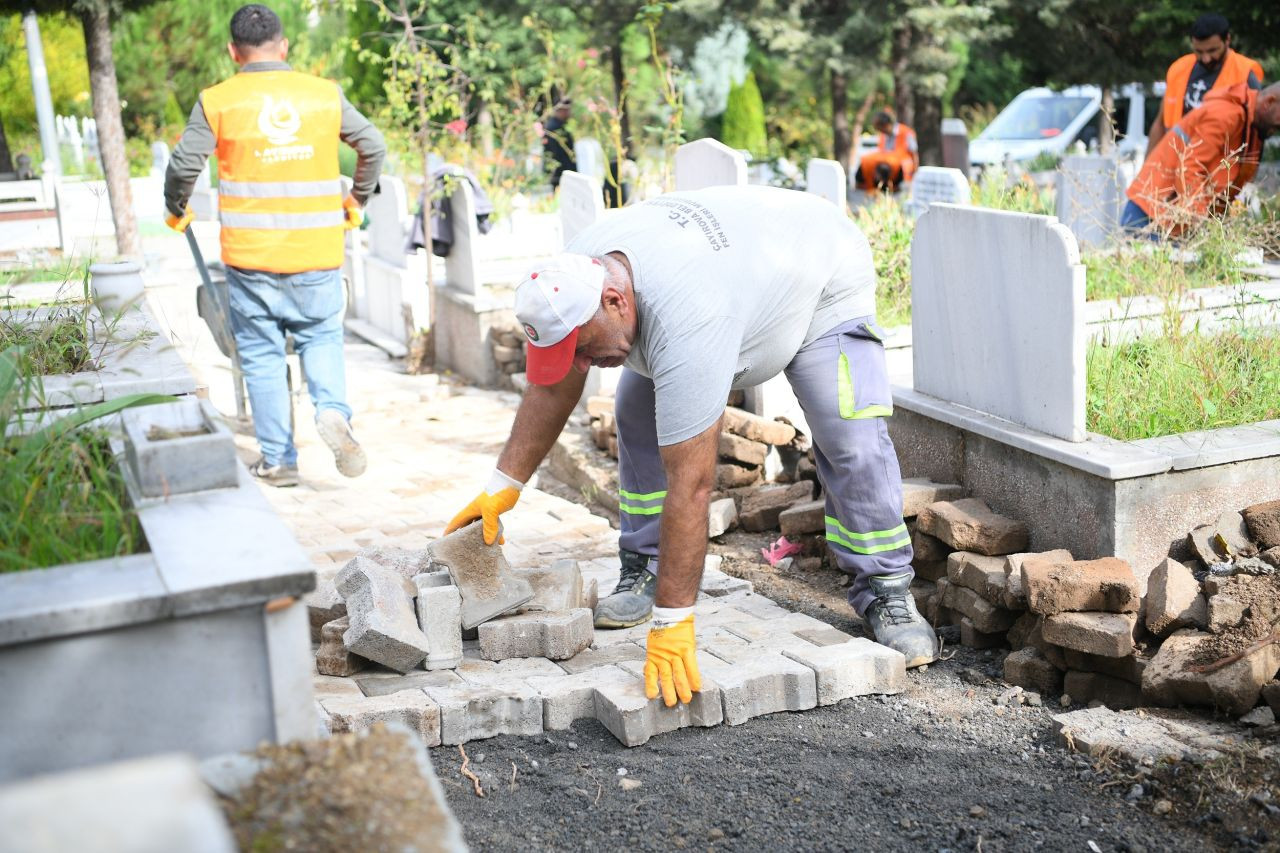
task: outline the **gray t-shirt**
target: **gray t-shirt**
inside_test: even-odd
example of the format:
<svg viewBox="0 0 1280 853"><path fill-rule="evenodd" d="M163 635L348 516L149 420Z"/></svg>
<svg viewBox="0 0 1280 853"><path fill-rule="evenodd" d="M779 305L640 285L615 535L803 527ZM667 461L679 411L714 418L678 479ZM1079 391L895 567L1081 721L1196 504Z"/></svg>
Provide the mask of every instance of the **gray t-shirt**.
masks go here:
<svg viewBox="0 0 1280 853"><path fill-rule="evenodd" d="M655 381L658 444L672 445L702 433L721 416L729 389L756 386L782 371L801 348L845 321L875 313L875 272L868 241L850 219L821 197L801 192L765 187L715 187L702 190L668 194L608 215L572 240L566 250L598 257L613 251L624 253L632 266L640 327L626 366Z"/></svg>

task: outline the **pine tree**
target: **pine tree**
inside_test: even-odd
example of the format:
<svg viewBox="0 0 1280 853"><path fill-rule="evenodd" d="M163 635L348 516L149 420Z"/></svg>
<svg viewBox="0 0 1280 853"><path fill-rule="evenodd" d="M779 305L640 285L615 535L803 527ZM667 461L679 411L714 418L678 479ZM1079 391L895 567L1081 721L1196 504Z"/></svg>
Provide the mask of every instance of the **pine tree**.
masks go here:
<svg viewBox="0 0 1280 853"><path fill-rule="evenodd" d="M763 102L753 72L749 70L742 82L731 89L724 114L720 139L730 148L745 150L758 157L766 156L768 147Z"/></svg>

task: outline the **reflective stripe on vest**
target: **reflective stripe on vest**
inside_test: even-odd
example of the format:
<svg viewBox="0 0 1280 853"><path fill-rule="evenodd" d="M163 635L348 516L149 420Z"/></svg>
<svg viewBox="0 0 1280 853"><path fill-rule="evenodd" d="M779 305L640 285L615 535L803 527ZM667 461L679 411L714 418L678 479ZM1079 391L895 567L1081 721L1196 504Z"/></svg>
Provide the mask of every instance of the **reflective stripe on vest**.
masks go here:
<svg viewBox="0 0 1280 853"><path fill-rule="evenodd" d="M223 261L231 266L283 274L340 267L344 257L344 220L338 150L342 108L340 90L335 83L303 73L281 70L243 72L201 93L201 104L216 139L219 164L219 211Z"/></svg>
<svg viewBox="0 0 1280 853"><path fill-rule="evenodd" d="M1183 108L1191 73L1196 63L1196 54L1187 54L1171 64L1166 77L1166 89L1162 106L1162 116L1165 129L1171 129L1185 114ZM1221 70L1210 91L1226 88L1247 81L1251 72L1257 76L1260 84L1263 80L1261 65L1233 50L1228 50Z"/></svg>

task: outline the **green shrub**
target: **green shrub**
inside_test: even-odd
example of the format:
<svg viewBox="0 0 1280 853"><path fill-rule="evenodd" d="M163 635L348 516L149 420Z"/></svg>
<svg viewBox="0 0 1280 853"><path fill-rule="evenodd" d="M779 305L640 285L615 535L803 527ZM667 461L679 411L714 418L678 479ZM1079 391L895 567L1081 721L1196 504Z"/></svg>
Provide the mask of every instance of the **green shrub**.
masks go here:
<svg viewBox="0 0 1280 853"><path fill-rule="evenodd" d="M872 203L857 210L853 218L869 241L876 268L877 282L877 319L880 324L887 327L910 324L911 315L911 241L914 230L914 222L889 195L879 194Z"/></svg>
<svg viewBox="0 0 1280 853"><path fill-rule="evenodd" d="M768 147L764 116L764 106L753 72L749 71L742 83L733 87L730 91L722 122L721 141L731 148L748 151L757 158L767 155Z"/></svg>

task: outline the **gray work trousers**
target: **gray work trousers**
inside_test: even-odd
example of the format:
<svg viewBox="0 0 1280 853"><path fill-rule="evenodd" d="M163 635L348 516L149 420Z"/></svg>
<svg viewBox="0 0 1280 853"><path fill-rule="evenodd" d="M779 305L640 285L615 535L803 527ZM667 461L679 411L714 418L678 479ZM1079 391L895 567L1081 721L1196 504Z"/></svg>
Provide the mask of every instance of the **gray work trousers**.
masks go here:
<svg viewBox="0 0 1280 853"><path fill-rule="evenodd" d="M912 547L902 516L901 470L884 419L892 410L884 350L879 330L870 316L844 322L797 353L784 372L804 412L812 434L817 471L826 501L826 538L840 568L855 578L849 592L849 602L860 615L874 599L869 583L871 577L911 572ZM627 369L618 382L615 405L619 445L621 530L619 547L655 558L658 554L660 523L667 482L657 442L653 381ZM650 560L650 571L658 572L657 560Z"/></svg>

